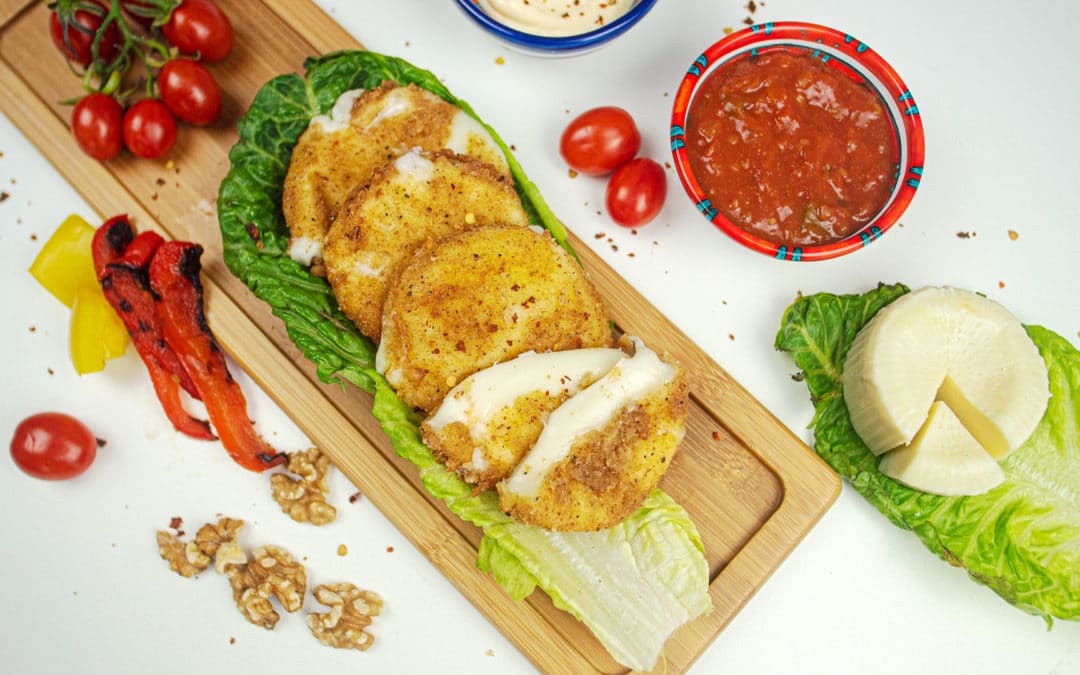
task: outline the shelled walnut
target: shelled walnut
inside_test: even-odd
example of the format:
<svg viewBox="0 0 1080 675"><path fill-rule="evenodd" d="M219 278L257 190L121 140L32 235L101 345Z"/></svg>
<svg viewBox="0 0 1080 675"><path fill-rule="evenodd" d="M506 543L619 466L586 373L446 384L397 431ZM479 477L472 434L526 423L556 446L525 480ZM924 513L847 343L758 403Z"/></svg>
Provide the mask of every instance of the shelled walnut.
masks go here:
<svg viewBox="0 0 1080 675"><path fill-rule="evenodd" d="M307 615L306 621L313 635L324 644L337 648L352 648L365 651L373 645L375 638L364 630L372 624L373 618L381 613L383 602L380 596L374 592L363 590L350 583L338 583L317 585L313 591L314 598L331 609L325 614L311 613Z"/></svg>
<svg viewBox="0 0 1080 675"><path fill-rule="evenodd" d="M263 546L254 551L251 559L245 563L233 562L223 565L224 573L229 579L237 606L251 623L271 629L275 626L280 617L271 604L271 597L276 597L287 612L295 612L302 607L306 590L306 573L302 564L293 560L289 553L276 546Z"/></svg>
<svg viewBox="0 0 1080 675"><path fill-rule="evenodd" d="M235 544L239 530L244 524L243 520L222 517L216 524L207 523L198 530L192 542L182 542L175 534L162 530L157 532L156 537L161 557L169 562L170 569L185 577L191 577L205 570L216 555L221 546L228 543Z"/></svg>
<svg viewBox="0 0 1080 675"><path fill-rule="evenodd" d="M276 473L271 475L271 490L273 498L292 519L298 522L310 522L315 525L320 526L332 522L336 517L336 509L325 500L329 490L326 480L330 466L330 459L314 447L307 450L290 453L287 471L299 477L295 479L286 473Z"/></svg>
<svg viewBox="0 0 1080 675"><path fill-rule="evenodd" d="M200 551L209 556L216 556L221 545L227 542L235 543L240 529L244 524L244 520L223 517L216 524L206 523L196 533L194 540Z"/></svg>
<svg viewBox="0 0 1080 675"><path fill-rule="evenodd" d="M200 550L195 541L183 542L174 534L164 530L159 530L156 535L160 556L168 562L171 570L186 578L190 578L207 569L211 561L210 557Z"/></svg>

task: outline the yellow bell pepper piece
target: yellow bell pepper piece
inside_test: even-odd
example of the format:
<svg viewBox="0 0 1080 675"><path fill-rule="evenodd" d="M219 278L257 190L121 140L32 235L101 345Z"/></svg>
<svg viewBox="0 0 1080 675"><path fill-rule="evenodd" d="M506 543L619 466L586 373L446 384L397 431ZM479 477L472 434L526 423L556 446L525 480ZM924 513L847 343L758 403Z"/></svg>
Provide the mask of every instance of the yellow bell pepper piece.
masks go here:
<svg viewBox="0 0 1080 675"><path fill-rule="evenodd" d="M67 217L50 237L29 268L30 274L52 294L72 310L70 329L70 353L73 364L79 375L102 370L106 360L118 357L125 353L130 337L125 326L105 297L94 271L91 247L96 228L75 214Z"/></svg>
<svg viewBox="0 0 1080 675"><path fill-rule="evenodd" d="M92 287L81 286L76 289L70 324L70 348L72 363L80 375L103 370L106 360L120 356L125 352L129 339L128 333L120 318L112 308L98 285Z"/></svg>
<svg viewBox="0 0 1080 675"><path fill-rule="evenodd" d="M51 293L68 307L72 307L75 299L76 289L82 286L98 286L94 270L91 251L91 243L96 229L79 216L74 214L67 217L48 240L29 268L29 273Z"/></svg>

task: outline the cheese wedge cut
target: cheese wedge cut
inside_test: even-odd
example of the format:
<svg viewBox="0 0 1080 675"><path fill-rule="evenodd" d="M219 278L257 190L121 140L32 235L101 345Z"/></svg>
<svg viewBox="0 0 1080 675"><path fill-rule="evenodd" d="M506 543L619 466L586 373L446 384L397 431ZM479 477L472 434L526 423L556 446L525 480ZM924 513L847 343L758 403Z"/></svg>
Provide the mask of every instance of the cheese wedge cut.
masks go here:
<svg viewBox="0 0 1080 675"><path fill-rule="evenodd" d="M908 293L880 311L858 334L849 350L842 377L844 396L854 428L870 449L879 455L911 442L926 420L935 399L948 406L968 432L996 460L1005 457L1028 438L1044 414L1049 396L1046 365L1019 321L1001 305L973 292L947 287L927 287Z"/></svg>
<svg viewBox="0 0 1080 675"><path fill-rule="evenodd" d="M1002 483L1005 478L1004 472L996 460L987 453L979 442L964 426L955 413L942 401L935 401L930 408L927 420L910 444L886 453L879 462L879 470L886 475L912 488L944 496L962 496L982 494Z"/></svg>

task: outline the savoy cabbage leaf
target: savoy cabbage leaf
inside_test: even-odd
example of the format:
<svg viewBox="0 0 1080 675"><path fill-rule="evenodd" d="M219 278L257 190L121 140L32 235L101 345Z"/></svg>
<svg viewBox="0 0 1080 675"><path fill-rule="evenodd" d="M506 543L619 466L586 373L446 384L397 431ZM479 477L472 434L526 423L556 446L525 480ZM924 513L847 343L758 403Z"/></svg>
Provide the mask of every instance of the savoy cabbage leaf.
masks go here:
<svg viewBox="0 0 1080 675"><path fill-rule="evenodd" d="M852 295L817 294L798 298L784 313L775 347L791 353L808 387L815 409L812 425L815 451L894 524L915 533L932 552L958 567L1014 605L1051 623L1054 618L1080 620L1080 354L1067 340L1040 326L1028 326L1027 331L1047 363L1051 394L1047 412L1029 440L1001 463L1007 480L987 493L968 497L945 497L912 490L877 471L878 460L854 432L844 400L841 379L845 357L856 333L882 308L909 290L901 285L882 285L868 293Z"/></svg>

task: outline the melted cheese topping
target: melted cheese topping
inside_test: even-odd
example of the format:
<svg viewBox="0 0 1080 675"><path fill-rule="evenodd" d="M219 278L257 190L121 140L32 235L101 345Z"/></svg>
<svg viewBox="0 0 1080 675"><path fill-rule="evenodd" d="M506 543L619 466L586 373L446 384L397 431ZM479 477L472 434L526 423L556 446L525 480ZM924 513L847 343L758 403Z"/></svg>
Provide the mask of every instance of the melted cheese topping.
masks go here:
<svg viewBox="0 0 1080 675"><path fill-rule="evenodd" d="M480 156L495 162L500 171L505 171L507 167L502 151L496 144L486 129L475 119L460 109L453 117L450 124L450 132L444 147L456 153L474 156Z"/></svg>
<svg viewBox="0 0 1080 675"><path fill-rule="evenodd" d="M318 126L326 133L335 133L345 129L350 125L352 109L355 102L364 91L360 88L343 92L336 101L328 115L315 115L309 123L309 127Z"/></svg>
<svg viewBox="0 0 1080 675"><path fill-rule="evenodd" d="M394 161L394 166L400 175L413 180L418 183L430 181L434 175L434 163L422 155L419 149L415 148L402 155Z"/></svg>
<svg viewBox="0 0 1080 675"><path fill-rule="evenodd" d="M487 422L497 411L510 405L520 397L535 391L543 391L550 396L565 392L576 393L585 377L600 375L607 372L626 355L618 349L590 348L537 354L531 351L473 374L452 389L428 421L429 428L438 433L448 424L458 422L465 424L474 440L485 436Z"/></svg>
<svg viewBox="0 0 1080 675"><path fill-rule="evenodd" d="M322 256L323 242L307 237L300 236L291 239L289 245L289 256L298 263L306 267L311 266L314 259Z"/></svg>

